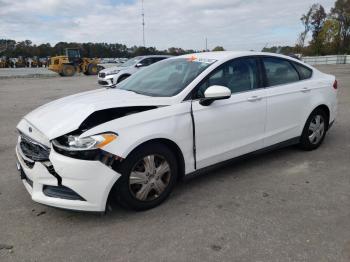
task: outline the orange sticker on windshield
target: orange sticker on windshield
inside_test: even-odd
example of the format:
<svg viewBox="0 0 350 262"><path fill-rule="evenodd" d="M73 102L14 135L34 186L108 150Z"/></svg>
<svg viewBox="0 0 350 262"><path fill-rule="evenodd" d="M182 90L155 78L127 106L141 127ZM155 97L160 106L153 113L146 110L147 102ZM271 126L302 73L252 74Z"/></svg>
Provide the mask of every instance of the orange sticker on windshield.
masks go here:
<svg viewBox="0 0 350 262"><path fill-rule="evenodd" d="M193 55L187 59L189 62L192 62L197 60L197 57Z"/></svg>

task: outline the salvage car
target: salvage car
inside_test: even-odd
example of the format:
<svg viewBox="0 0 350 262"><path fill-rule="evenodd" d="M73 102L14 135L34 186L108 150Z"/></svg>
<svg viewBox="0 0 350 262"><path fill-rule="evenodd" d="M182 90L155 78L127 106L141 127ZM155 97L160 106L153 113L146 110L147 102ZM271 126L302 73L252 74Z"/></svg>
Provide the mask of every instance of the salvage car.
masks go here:
<svg viewBox="0 0 350 262"><path fill-rule="evenodd" d="M124 80L141 69L155 63L170 57L172 57L167 55L150 55L146 56L138 56L128 60L124 63L117 66L108 67L100 71L98 75L98 84L105 86L111 86L116 84Z"/></svg>
<svg viewBox="0 0 350 262"><path fill-rule="evenodd" d="M335 120L337 109L337 82L334 76L326 74L298 60L282 55L255 52L208 52L169 58L139 71L112 88L103 88L62 98L42 106L28 114L20 121L17 127L19 134L16 150L19 170L24 185L34 201L59 208L88 211L105 211L108 201L117 201L127 207L137 210L144 210L157 206L167 198L179 179L193 175L206 168L228 160L282 146L297 144L304 150L313 150L321 145L327 132Z"/></svg>

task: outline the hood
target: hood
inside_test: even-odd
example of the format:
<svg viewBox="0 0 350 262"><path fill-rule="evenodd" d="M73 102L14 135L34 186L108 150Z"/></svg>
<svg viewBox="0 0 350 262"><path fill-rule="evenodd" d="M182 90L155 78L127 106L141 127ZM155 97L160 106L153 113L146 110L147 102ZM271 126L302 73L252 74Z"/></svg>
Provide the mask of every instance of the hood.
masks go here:
<svg viewBox="0 0 350 262"><path fill-rule="evenodd" d="M128 69L133 66L126 67L118 66L111 66L113 67L109 67L102 70L100 72L104 73L108 73L115 70L119 70L120 71Z"/></svg>
<svg viewBox="0 0 350 262"><path fill-rule="evenodd" d="M159 97L151 97L134 93L133 92L117 89L106 89L104 88L91 91L80 93L59 99L44 105L27 114L24 118L50 140L78 129L82 122L94 112L106 109L117 108L127 108L147 106L158 106L170 104L169 98Z"/></svg>
<svg viewBox="0 0 350 262"><path fill-rule="evenodd" d="M119 67L117 66L121 64L113 63L100 63L97 65L103 67L103 69L108 69L114 67Z"/></svg>

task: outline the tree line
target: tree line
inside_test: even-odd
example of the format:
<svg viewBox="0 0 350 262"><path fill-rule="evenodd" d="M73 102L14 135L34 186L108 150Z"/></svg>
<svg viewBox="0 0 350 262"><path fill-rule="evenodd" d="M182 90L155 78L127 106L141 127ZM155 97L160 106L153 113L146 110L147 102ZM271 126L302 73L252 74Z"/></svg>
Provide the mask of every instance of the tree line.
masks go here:
<svg viewBox="0 0 350 262"><path fill-rule="evenodd" d="M300 19L304 29L299 35L295 46L283 46L264 48L263 51L270 52L278 52L286 54L293 53L297 53L305 55L322 55L345 54L350 54L350 0L336 0L333 8L327 14L322 4L314 4L308 9L306 13L302 15ZM305 43L308 37L312 37L309 43Z"/></svg>
<svg viewBox="0 0 350 262"><path fill-rule="evenodd" d="M117 43L74 43L60 42L52 46L50 43L48 43L37 45L32 43L32 41L28 40L16 42L15 40L4 39L0 39L0 56L13 57L48 57L65 54L64 53L65 48L79 48L83 57L113 58L120 57L124 57L128 58L143 55L161 54L166 55L179 55L198 52L206 50L185 50L181 48L173 47L169 48L166 50L158 50L154 47L150 47L134 46L129 48L125 45ZM218 51L225 50L221 46L213 48L213 51Z"/></svg>

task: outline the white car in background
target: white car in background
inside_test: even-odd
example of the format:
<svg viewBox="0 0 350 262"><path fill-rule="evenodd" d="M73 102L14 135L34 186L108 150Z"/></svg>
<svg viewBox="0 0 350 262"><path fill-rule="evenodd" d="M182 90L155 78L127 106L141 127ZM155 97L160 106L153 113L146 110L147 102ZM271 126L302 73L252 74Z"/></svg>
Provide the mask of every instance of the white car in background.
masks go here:
<svg viewBox="0 0 350 262"><path fill-rule="evenodd" d="M312 67L292 58L280 55L255 52L209 52L170 58L141 70L113 88L99 89L62 98L42 106L25 116L17 126L19 133L16 149L18 165L24 185L35 202L62 208L89 211L104 211L108 200L115 200L132 209L142 210L154 207L166 199L176 184L177 179L193 174L209 166L244 155L286 145L297 144L306 151L318 148L335 119L337 110L337 83L334 76L323 73Z"/></svg>
<svg viewBox="0 0 350 262"><path fill-rule="evenodd" d="M117 66L109 67L100 71L98 75L98 84L105 86L111 86L116 84L124 80L142 68L150 65L165 59L171 57L166 55L150 55L148 56L138 56L131 59Z"/></svg>

